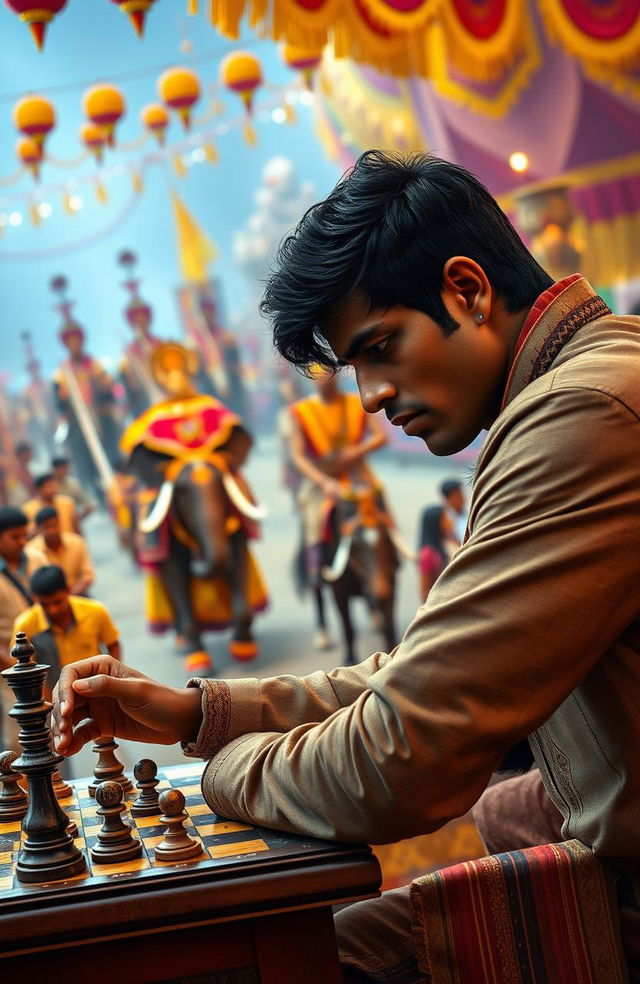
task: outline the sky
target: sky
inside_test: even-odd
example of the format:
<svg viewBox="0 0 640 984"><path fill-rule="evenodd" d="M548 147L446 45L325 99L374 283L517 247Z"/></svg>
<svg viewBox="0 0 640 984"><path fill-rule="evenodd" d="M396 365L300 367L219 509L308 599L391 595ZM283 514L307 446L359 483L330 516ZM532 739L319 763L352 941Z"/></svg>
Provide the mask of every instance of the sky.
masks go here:
<svg viewBox="0 0 640 984"><path fill-rule="evenodd" d="M291 159L299 180L313 183L321 199L334 185L340 174L337 165L329 161L313 130L313 106L296 104L297 124L273 123L270 113L282 97L267 86L256 97L257 148L248 147L238 126L216 137L219 164L192 163L181 180L168 163L158 160L145 166L143 194L133 193L130 167L155 154L155 141L135 150L116 149L107 155L102 177L109 201L103 205L96 200L93 180L98 168L93 158L74 168L60 166L81 153L78 132L83 121L82 94L94 84L107 81L120 87L128 108L116 131L119 144L133 144L143 131L138 117L142 106L158 100L155 81L168 66L190 66L200 77L204 97L194 111L196 120L206 109L205 91L218 82L219 62L232 48L250 50L261 59L265 81L277 88L295 83L295 75L280 59L278 46L246 32L240 42L230 42L214 31L203 14L188 18L186 0L158 0L147 16L144 37L139 41L127 18L111 0L68 0L66 8L49 24L43 52L38 52L27 28L3 3L0 7L0 224L0 287L3 303L0 369L11 390L25 383L20 331L31 330L44 373L48 376L65 355L57 336L60 320L48 282L60 272L69 278L74 317L85 326L88 350L113 368L131 334L122 313L127 300L117 254L126 247L138 254L141 294L154 308L154 331L164 337L178 337L180 330L173 290L181 282L170 192L173 187L220 252L210 271L222 283L225 309L232 315L244 309L248 292L246 277L232 263L232 233L244 226L255 208L254 197L265 163L278 154ZM11 117L15 101L28 93L41 93L54 103L58 122L46 145L53 162L43 165L39 186L28 174L12 185L4 183L17 169L14 147L19 136ZM206 128L239 118L241 103L236 95L219 90L226 111ZM52 213L36 228L29 219L29 197ZM71 180L68 193L81 199L82 207L71 216L63 211L63 187ZM178 119L167 130L167 147L185 139ZM9 224L11 213L23 215L21 225ZM186 151L187 161L198 143Z"/></svg>

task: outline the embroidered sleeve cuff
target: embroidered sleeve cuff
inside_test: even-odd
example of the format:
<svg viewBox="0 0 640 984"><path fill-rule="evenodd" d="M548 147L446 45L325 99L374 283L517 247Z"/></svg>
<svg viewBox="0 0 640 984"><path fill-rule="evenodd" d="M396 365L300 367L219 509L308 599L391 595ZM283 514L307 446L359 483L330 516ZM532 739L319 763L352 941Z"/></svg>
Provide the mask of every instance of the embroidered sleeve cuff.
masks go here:
<svg viewBox="0 0 640 984"><path fill-rule="evenodd" d="M201 693L202 723L196 741L187 743L182 741L181 747L184 754L188 756L208 759L215 755L229 740L229 727L231 715L231 697L229 688L224 681L205 678L191 678L185 686L199 688Z"/></svg>

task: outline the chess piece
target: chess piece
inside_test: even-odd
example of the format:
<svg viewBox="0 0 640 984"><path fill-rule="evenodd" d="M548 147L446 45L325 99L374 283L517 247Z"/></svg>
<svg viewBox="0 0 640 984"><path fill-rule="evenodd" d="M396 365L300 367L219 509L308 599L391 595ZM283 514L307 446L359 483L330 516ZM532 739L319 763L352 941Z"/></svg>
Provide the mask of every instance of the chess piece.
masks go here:
<svg viewBox="0 0 640 984"><path fill-rule="evenodd" d="M72 787L62 778L58 769L56 769L52 777L53 787L58 800L67 798L72 792Z"/></svg>
<svg viewBox="0 0 640 984"><path fill-rule="evenodd" d="M185 803L185 797L179 789L168 789L159 794L159 804L162 814L159 821L167 827L163 839L154 849L156 861L178 861L196 857L202 853L202 847L200 842L189 835L184 828L184 823L189 818L184 809Z"/></svg>
<svg viewBox="0 0 640 984"><path fill-rule="evenodd" d="M98 754L98 761L94 770L95 783L91 783L88 787L89 794L93 797L99 784L105 781L114 781L119 783L125 797L132 791L133 785L130 779L126 776L122 763L116 758L115 751L119 746L112 736L100 736L96 741L91 751Z"/></svg>
<svg viewBox="0 0 640 984"><path fill-rule="evenodd" d="M156 786L158 785L157 768L156 763L149 759L143 759L136 763L133 770L134 776L137 781L136 785L140 792L137 798L130 806L130 811L133 816L148 816L160 814L160 810L158 802L159 796Z"/></svg>
<svg viewBox="0 0 640 984"><path fill-rule="evenodd" d="M53 705L44 699L44 688L49 666L35 662L35 650L24 633L19 632L11 654L17 663L2 671L2 676L12 689L17 701L9 713L20 725L19 740L24 752L15 761L15 768L26 775L29 786L29 805L21 827L24 835L15 868L16 876L20 882L37 883L67 879L86 870L86 861L67 830L68 818L59 806L53 787L52 776L63 757L53 751L50 744L50 730L46 722Z"/></svg>
<svg viewBox="0 0 640 984"><path fill-rule="evenodd" d="M18 753L14 751L5 751L0 754L0 823L21 820L27 812L28 800L27 795L18 784L21 773L13 768L13 763L18 757Z"/></svg>
<svg viewBox="0 0 640 984"><path fill-rule="evenodd" d="M98 864L119 863L137 858L142 854L142 843L132 835L131 828L122 820L121 815L125 809L122 786L116 781L104 781L97 786L95 794L96 801L99 805L97 815L102 818L102 826L98 834L98 844L90 848L91 861Z"/></svg>

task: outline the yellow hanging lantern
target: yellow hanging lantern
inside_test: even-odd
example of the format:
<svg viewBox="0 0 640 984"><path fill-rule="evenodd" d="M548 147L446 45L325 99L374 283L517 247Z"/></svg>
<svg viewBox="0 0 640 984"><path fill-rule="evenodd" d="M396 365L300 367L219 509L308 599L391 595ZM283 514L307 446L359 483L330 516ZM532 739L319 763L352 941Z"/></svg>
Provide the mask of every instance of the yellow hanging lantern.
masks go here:
<svg viewBox="0 0 640 984"><path fill-rule="evenodd" d="M145 15L153 5L156 0L112 0L113 3L117 4L121 11L129 16L131 22L139 38L143 35Z"/></svg>
<svg viewBox="0 0 640 984"><path fill-rule="evenodd" d="M102 163L104 151L104 147L107 139L103 128L93 123L84 123L80 129L80 139L86 148L90 150L98 164Z"/></svg>
<svg viewBox="0 0 640 984"><path fill-rule="evenodd" d="M255 91L263 82L261 62L253 54L246 52L233 52L224 58L220 67L220 74L221 82L229 89L237 93L243 101L248 114L252 112L253 99Z"/></svg>
<svg viewBox="0 0 640 984"><path fill-rule="evenodd" d="M141 109L140 118L143 126L151 133L155 136L160 146L164 146L166 130L169 123L169 114L163 105L157 104L149 104Z"/></svg>
<svg viewBox="0 0 640 984"><path fill-rule="evenodd" d="M43 152L42 145L30 137L26 137L18 140L15 147L16 155L21 163L29 170L36 181L39 181L40 171L40 167L43 157Z"/></svg>
<svg viewBox="0 0 640 984"><path fill-rule="evenodd" d="M85 93L83 99L83 109L85 114L91 122L103 129L108 146L112 147L114 143L114 133L115 127L125 112L126 106L122 93L115 86L107 85L96 85Z"/></svg>
<svg viewBox="0 0 640 984"><path fill-rule="evenodd" d="M46 26L65 6L67 0L5 0L6 6L18 15L20 19L28 25L34 40L39 50L42 50Z"/></svg>
<svg viewBox="0 0 640 984"><path fill-rule="evenodd" d="M200 97L200 83L197 75L188 69L178 67L169 69L160 76L157 83L158 94L165 104L178 113L186 130L190 129L191 109Z"/></svg>
<svg viewBox="0 0 640 984"><path fill-rule="evenodd" d="M14 124L19 131L37 143L42 144L49 133L55 125L56 120L54 106L45 98L38 95L30 95L19 100L15 105L13 111Z"/></svg>
<svg viewBox="0 0 640 984"><path fill-rule="evenodd" d="M318 48L305 48L287 43L281 46L280 50L281 56L285 64L291 69L300 72L307 89L312 90L314 73L320 65L322 58L322 49Z"/></svg>
<svg viewBox="0 0 640 984"><path fill-rule="evenodd" d="M260 61L253 55L247 52L233 52L222 61L220 68L220 74L221 82L229 89L237 93L244 103L248 118L243 129L246 142L253 146L258 142L255 131L249 120L252 113L254 92L262 84L262 70Z"/></svg>

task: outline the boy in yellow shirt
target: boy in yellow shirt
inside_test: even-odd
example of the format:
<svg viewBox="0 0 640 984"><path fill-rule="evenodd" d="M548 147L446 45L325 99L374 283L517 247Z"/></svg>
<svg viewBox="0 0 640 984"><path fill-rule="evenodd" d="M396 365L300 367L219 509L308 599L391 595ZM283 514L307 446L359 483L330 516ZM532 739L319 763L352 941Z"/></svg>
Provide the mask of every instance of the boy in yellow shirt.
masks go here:
<svg viewBox="0 0 640 984"><path fill-rule="evenodd" d="M104 605L95 600L71 595L64 572L59 566L42 566L31 578L30 587L36 603L15 619L13 635L20 631L26 633L36 650L38 662L51 665L48 684L52 690L63 666L104 651L120 661L121 651L118 631Z"/></svg>

